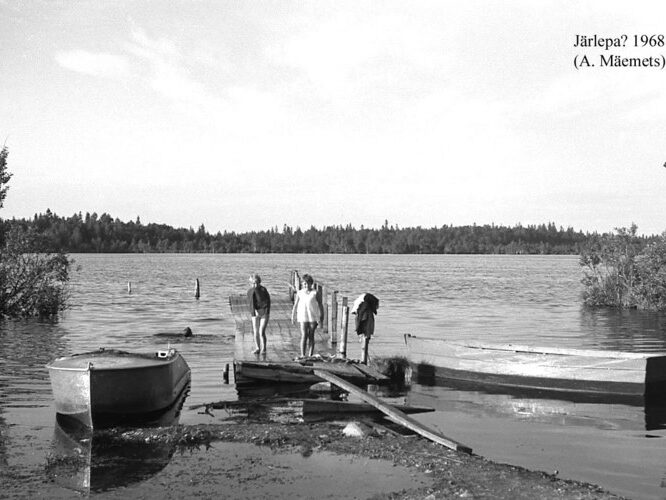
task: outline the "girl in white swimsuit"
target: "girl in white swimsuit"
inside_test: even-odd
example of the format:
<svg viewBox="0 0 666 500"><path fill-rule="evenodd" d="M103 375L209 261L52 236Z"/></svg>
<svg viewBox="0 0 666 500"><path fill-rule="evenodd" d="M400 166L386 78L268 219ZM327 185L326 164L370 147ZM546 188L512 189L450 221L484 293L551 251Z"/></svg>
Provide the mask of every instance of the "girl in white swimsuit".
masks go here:
<svg viewBox="0 0 666 500"><path fill-rule="evenodd" d="M310 275L306 274L303 277L304 287L297 292L292 312L292 323L299 322L301 331L300 353L301 357L313 355L315 341L314 334L319 322L323 322L323 307L318 297L317 292L313 287L314 281Z"/></svg>

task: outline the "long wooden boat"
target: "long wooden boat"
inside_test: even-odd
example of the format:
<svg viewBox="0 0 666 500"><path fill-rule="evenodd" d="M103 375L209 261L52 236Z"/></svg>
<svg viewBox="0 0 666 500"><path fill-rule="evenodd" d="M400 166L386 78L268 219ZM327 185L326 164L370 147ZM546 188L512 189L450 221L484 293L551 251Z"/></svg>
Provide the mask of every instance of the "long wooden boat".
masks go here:
<svg viewBox="0 0 666 500"><path fill-rule="evenodd" d="M55 401L56 413L72 418L91 428L99 423L124 423L143 418L150 418L170 408L189 384L190 378L190 369L183 357L174 349L147 354L100 348L96 351L58 358L47 365Z"/></svg>
<svg viewBox="0 0 666 500"><path fill-rule="evenodd" d="M652 396L666 394L666 353L638 353L614 351L557 348L507 344L490 344L468 341L450 341L405 334L405 340L411 361L419 376L430 375L433 380L461 380L494 385L556 391L606 394L630 396Z"/></svg>

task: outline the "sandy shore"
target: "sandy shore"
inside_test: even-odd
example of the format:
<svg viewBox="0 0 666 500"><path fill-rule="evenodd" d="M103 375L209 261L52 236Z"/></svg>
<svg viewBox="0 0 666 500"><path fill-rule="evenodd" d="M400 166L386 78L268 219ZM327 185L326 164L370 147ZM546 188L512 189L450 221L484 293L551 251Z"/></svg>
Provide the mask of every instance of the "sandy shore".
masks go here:
<svg viewBox="0 0 666 500"><path fill-rule="evenodd" d="M400 435L389 429L364 428L369 432L362 437L347 437L342 433L344 424L331 422L282 424L249 422L211 425L179 426L171 428L114 431L103 439L123 447L135 443L160 443L171 448L168 464L148 479L99 493L106 498L333 498L438 499L443 498L542 499L603 499L620 498L593 485L561 479L554 475L492 462L473 454L458 453L414 435ZM323 456L328 461L316 462L317 458Z"/></svg>

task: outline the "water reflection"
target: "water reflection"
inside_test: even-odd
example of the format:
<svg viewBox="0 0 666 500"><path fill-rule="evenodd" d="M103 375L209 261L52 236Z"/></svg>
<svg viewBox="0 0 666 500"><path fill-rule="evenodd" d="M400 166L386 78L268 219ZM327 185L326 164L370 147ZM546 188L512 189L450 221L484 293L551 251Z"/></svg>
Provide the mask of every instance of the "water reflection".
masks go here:
<svg viewBox="0 0 666 500"><path fill-rule="evenodd" d="M186 387L174 405L165 412L141 423L141 427L112 428L91 430L82 426L76 420L57 414L51 452L47 458L46 471L48 477L58 485L81 493L100 492L130 485L147 479L155 475L167 466L176 448L176 442L166 433L153 438L154 434L147 438L142 434L142 430L149 427L169 427L177 424L189 387Z"/></svg>
<svg viewBox="0 0 666 500"><path fill-rule="evenodd" d="M639 396L622 396L554 391L539 389L519 388L487 385L473 382L452 380L445 381L429 377L427 373L415 371L415 381L406 396L410 404L431 406L436 409L447 410L455 409L478 416L493 417L506 417L561 426L572 425L590 427L601 429L627 429L652 431L666 428L666 404L663 398L656 399Z"/></svg>
<svg viewBox="0 0 666 500"><path fill-rule="evenodd" d="M627 310L604 308L590 308L582 307L580 315L580 324L581 330L587 332L584 341L584 346L591 347L598 347L609 350L644 352L659 352L666 351L666 312L641 311L633 309Z"/></svg>
<svg viewBox="0 0 666 500"><path fill-rule="evenodd" d="M22 423L26 425L39 425L40 412L33 410L47 405L50 398L50 385L47 372L44 366L53 356L62 354L65 349L64 335L66 331L57 321L41 320L0 320L0 467L6 467L11 453L21 447L22 443L12 443L9 423L16 412L27 408L31 410L21 413Z"/></svg>

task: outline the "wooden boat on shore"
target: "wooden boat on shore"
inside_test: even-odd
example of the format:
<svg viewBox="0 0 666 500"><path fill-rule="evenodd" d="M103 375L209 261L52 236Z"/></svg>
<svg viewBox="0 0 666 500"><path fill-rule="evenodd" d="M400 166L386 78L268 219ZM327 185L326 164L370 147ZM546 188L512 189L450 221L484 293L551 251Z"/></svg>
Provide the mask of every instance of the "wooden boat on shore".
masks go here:
<svg viewBox="0 0 666 500"><path fill-rule="evenodd" d="M471 381L484 384L556 391L606 394L628 396L653 396L666 394L666 353L638 353L614 351L537 347L508 344L490 344L467 341L450 341L405 334L405 339L416 374L421 377L428 373L432 379Z"/></svg>
<svg viewBox="0 0 666 500"><path fill-rule="evenodd" d="M101 424L121 424L150 418L169 409L190 383L190 369L183 357L174 349L147 354L100 348L96 351L58 358L48 365L57 414L79 421L88 428Z"/></svg>

